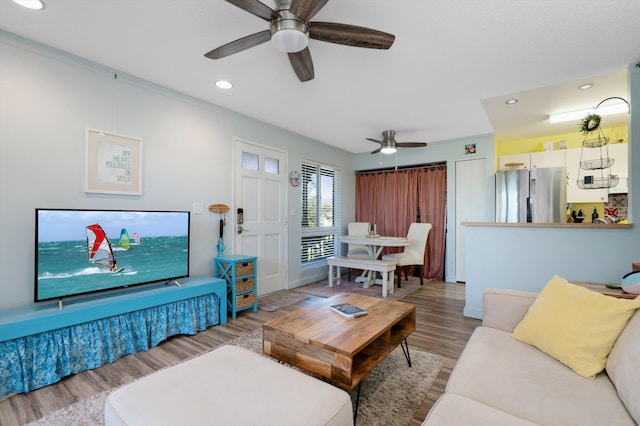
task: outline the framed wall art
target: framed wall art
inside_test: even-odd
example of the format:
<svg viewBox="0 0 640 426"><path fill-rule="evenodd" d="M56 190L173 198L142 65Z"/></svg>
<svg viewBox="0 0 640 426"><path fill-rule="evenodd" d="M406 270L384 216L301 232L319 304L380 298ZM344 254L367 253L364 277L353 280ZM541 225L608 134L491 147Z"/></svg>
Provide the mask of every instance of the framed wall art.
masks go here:
<svg viewBox="0 0 640 426"><path fill-rule="evenodd" d="M466 144L465 147L465 154L476 154L476 145L475 143L473 144Z"/></svg>
<svg viewBox="0 0 640 426"><path fill-rule="evenodd" d="M142 159L142 145L140 139L94 130L88 128L86 133L85 160L85 173L86 177L85 192L92 193L118 194L125 195L142 195L142 173L141 169Z"/></svg>

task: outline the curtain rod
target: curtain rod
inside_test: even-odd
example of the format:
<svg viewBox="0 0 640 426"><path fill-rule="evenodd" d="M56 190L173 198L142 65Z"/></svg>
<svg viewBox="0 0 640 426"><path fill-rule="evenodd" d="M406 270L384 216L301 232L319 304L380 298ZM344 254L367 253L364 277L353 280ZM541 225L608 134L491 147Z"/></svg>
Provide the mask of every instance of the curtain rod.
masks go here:
<svg viewBox="0 0 640 426"><path fill-rule="evenodd" d="M431 170L442 169L446 167L446 162L438 162L436 163L430 163L421 165L417 165L398 167L385 168L368 170L364 171L356 171L355 174L368 174L388 172L398 171L401 172L412 170Z"/></svg>

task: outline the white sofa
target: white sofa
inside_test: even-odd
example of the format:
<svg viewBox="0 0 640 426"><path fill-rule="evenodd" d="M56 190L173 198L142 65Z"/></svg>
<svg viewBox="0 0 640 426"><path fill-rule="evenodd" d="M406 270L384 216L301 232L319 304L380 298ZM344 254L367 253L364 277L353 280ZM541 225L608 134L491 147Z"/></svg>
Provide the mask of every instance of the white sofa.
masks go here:
<svg viewBox="0 0 640 426"><path fill-rule="evenodd" d="M524 317L536 297L537 293L490 289L484 295L483 324L475 330L459 359L448 381L445 392L435 404L423 423L428 426L485 425L497 426L506 425L635 425L640 421L640 313L636 312L621 333L607 359L605 370L592 379L582 377L563 364L534 347L511 338L511 333Z"/></svg>

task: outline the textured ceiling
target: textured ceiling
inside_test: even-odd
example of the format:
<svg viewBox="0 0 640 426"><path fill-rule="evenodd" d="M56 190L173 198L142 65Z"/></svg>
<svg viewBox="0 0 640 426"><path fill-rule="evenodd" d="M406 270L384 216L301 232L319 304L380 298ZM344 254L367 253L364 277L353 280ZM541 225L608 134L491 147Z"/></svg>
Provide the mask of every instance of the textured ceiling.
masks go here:
<svg viewBox="0 0 640 426"><path fill-rule="evenodd" d="M2 29L112 68L356 153L367 152L377 147L365 137L379 138L384 129L396 129L398 141L436 141L495 132L502 137L528 137L565 131L546 123L547 114L593 105L609 95L628 98L626 72L628 64L640 59L640 2L636 0L446 0L331 0L312 20L351 24L378 29L396 35L395 44L388 50L370 50L311 40L309 47L314 61L315 80L299 83L285 54L276 50L269 42L217 61L204 58L204 53L233 40L268 28L268 23L223 0L45 0L46 8L40 12L23 9L9 0L0 1L0 25ZM213 83L220 78L231 80L235 86L230 92L217 89ZM581 82L596 82L593 90L582 92L574 90ZM516 96L521 100L512 108L503 108L505 99Z"/></svg>

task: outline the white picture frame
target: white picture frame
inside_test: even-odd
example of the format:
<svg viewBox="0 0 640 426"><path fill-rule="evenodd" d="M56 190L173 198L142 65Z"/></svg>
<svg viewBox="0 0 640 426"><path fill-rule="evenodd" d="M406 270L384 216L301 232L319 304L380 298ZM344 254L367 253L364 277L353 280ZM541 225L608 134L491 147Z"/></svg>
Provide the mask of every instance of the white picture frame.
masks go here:
<svg viewBox="0 0 640 426"><path fill-rule="evenodd" d="M90 193L129 195L142 195L142 143L140 139L87 128L85 146L85 192Z"/></svg>

